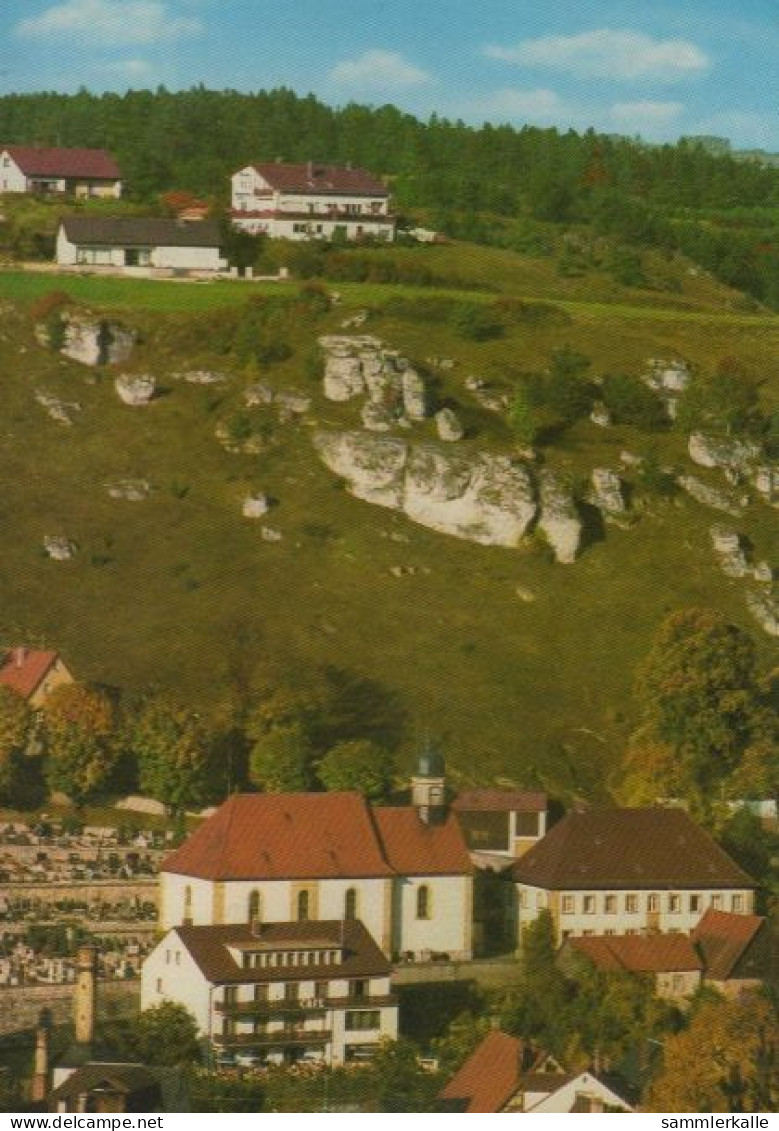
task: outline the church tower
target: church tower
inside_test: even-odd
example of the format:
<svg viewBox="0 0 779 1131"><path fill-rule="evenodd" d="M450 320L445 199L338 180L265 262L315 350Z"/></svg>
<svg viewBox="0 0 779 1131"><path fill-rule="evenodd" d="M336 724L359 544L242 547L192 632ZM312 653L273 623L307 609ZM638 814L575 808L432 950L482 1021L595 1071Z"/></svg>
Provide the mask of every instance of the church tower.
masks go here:
<svg viewBox="0 0 779 1131"><path fill-rule="evenodd" d="M411 803L416 808L420 818L426 824L436 823L444 818L446 810L446 790L445 763L442 754L428 743L418 757L416 768L411 778Z"/></svg>

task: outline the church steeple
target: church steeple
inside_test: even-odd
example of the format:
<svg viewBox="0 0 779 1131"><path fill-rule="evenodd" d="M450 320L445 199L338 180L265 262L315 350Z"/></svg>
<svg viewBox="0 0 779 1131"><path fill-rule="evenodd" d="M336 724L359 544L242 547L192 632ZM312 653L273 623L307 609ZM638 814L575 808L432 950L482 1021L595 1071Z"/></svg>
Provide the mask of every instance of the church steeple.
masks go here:
<svg viewBox="0 0 779 1131"><path fill-rule="evenodd" d="M442 754L426 739L425 744L418 757L415 770L411 778L411 803L417 810L421 820L427 823L433 823L444 815L446 807L446 789L445 762Z"/></svg>

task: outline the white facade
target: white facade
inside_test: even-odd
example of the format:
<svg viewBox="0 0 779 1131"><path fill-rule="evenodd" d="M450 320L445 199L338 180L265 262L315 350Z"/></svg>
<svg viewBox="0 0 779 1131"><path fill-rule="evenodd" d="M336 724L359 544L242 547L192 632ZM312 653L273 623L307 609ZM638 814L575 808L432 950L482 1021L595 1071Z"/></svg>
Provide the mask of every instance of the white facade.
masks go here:
<svg viewBox="0 0 779 1131"><path fill-rule="evenodd" d="M389 194L380 197L348 192L286 191L275 189L252 164L236 172L232 178L232 221L234 226L252 234L264 234L271 237L298 240L341 238L352 240L368 237L392 241L395 234L395 224L389 213Z"/></svg>
<svg viewBox="0 0 779 1131"><path fill-rule="evenodd" d="M633 1110L623 1099L592 1074L585 1072L563 1084L552 1093L527 1091L522 1093L522 1107L516 1108L512 1103L507 1110L519 1110L535 1114L550 1113L572 1113L575 1106L579 1111L579 1105L588 1105L590 1112L599 1112L609 1109L615 1108L619 1111L629 1112Z"/></svg>
<svg viewBox="0 0 779 1131"><path fill-rule="evenodd" d="M208 980L175 930L169 932L145 960L142 972L141 1006L143 1010L170 1000L186 1007L195 1017L200 1035L208 1038L215 1047L235 1052L253 1051L270 1063L289 1063L301 1057L318 1057L327 1064L337 1065L366 1058L382 1040L398 1037L398 1006L391 994L390 976L352 978L332 976L332 966L327 966L328 977L318 976L315 965L305 967L311 977L284 981L283 976L275 981L220 984Z"/></svg>
<svg viewBox="0 0 779 1131"><path fill-rule="evenodd" d="M225 269L227 264L218 247L147 245L118 246L114 245L79 245L70 241L62 224L57 235L56 256L58 265L67 267L106 268L132 273L145 274L155 270L166 271L218 272Z"/></svg>
<svg viewBox="0 0 779 1131"><path fill-rule="evenodd" d="M0 193L52 193L63 194L70 193L79 198L94 197L120 199L122 192L122 180L97 179L84 176L67 177L58 175L46 175L38 174L27 176L7 150L2 150L0 154Z"/></svg>
<svg viewBox="0 0 779 1131"><path fill-rule="evenodd" d="M518 882L519 920L519 944L524 929L535 920L542 909L548 908L552 915L558 945L571 936L644 934L650 931L666 933L691 933L709 907L739 914L753 914L754 892L750 889L734 889L659 891L632 890L592 891L573 890L549 891Z"/></svg>
<svg viewBox="0 0 779 1131"><path fill-rule="evenodd" d="M299 919L301 893L307 892L307 916L312 919L358 918L388 956L411 954L415 959L425 961L435 953L447 953L453 960L472 958L473 881L471 876L433 876L308 880L213 881L164 872L160 875L160 924L165 930L189 922L194 926L249 922L251 901L258 892L260 903L257 918L266 923L291 921Z"/></svg>

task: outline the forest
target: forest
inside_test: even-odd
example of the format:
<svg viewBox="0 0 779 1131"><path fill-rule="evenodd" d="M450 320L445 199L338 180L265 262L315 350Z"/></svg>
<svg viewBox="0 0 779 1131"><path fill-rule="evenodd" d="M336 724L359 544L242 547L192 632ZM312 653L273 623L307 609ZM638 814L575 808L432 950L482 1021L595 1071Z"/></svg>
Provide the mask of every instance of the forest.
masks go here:
<svg viewBox="0 0 779 1131"><path fill-rule="evenodd" d="M170 190L187 190L224 205L228 203L229 175L247 161L318 161L361 164L387 179L402 219L422 220L450 236L544 254L543 226L587 227L627 245L682 251L722 281L775 308L779 308L779 170L726 155L715 155L691 141L657 147L619 136L489 124L476 127L432 115L426 123L391 105L329 107L310 94L302 97L287 88L249 93L210 90L201 85L184 91L142 90L96 95L83 88L73 95L53 93L15 94L0 97L0 137L3 143L106 147L118 157L131 198L149 203Z"/></svg>

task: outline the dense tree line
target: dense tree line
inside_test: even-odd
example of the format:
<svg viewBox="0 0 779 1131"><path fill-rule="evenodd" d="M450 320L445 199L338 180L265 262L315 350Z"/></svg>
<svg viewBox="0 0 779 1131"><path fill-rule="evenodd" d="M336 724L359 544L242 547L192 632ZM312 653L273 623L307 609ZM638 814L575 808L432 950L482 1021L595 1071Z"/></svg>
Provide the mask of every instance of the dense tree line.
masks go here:
<svg viewBox="0 0 779 1131"><path fill-rule="evenodd" d="M425 123L391 105L328 107L312 95L301 97L286 88L249 93L209 90L201 85L186 91L142 90L96 95L84 89L73 95L47 93L6 95L0 99L0 138L5 143L108 147L118 157L131 195L150 201L171 190L184 190L227 202L230 174L247 161L353 161L387 178L400 210L423 211L438 228L463 238L526 247L544 239L500 224L526 218L557 224L585 223L625 243L680 249L726 282L774 305L779 304L779 254L772 209L779 205L779 170L711 153L692 143L651 147L625 138L534 127L474 126L433 116Z"/></svg>

